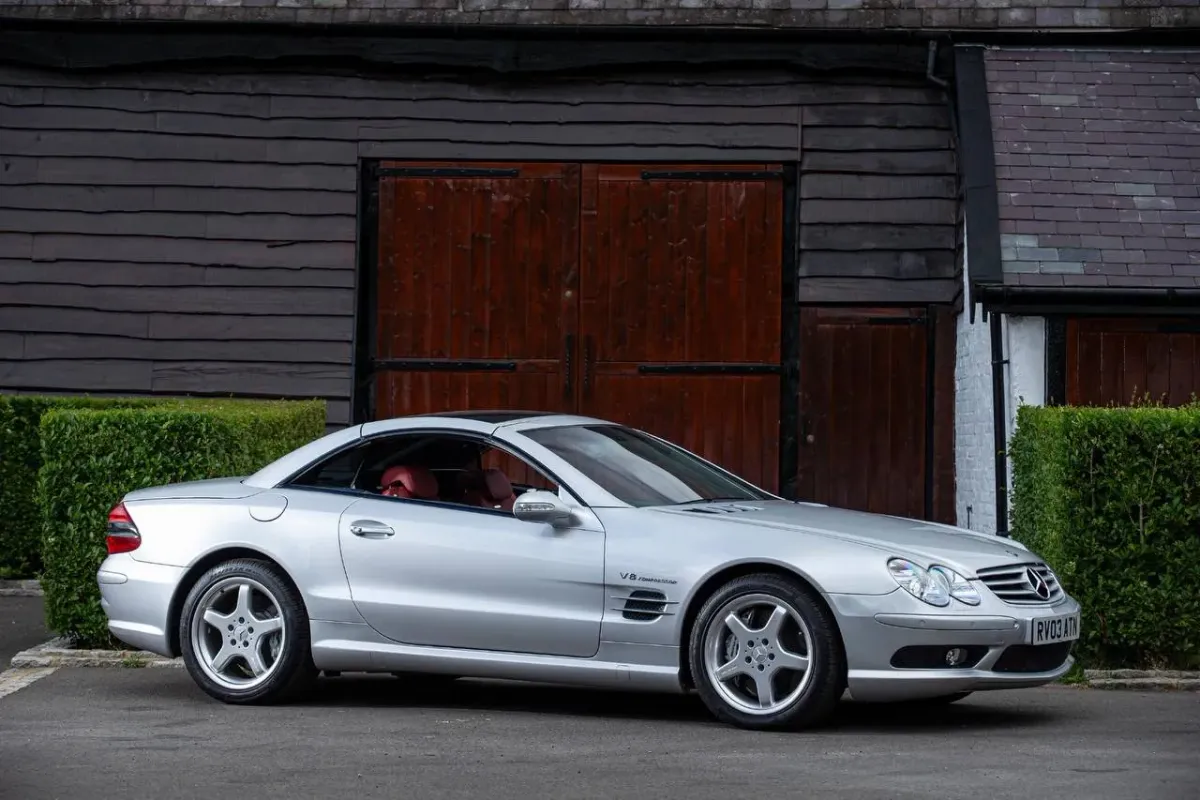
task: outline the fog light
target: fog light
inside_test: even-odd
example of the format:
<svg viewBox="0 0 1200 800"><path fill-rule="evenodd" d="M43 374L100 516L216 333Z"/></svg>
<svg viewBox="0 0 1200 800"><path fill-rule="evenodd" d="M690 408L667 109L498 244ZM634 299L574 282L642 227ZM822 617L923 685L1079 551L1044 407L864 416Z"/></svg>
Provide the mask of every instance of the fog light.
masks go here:
<svg viewBox="0 0 1200 800"><path fill-rule="evenodd" d="M968 654L966 649L957 647L949 649L946 653L945 658L947 665L952 666L957 666L963 663L967 660Z"/></svg>

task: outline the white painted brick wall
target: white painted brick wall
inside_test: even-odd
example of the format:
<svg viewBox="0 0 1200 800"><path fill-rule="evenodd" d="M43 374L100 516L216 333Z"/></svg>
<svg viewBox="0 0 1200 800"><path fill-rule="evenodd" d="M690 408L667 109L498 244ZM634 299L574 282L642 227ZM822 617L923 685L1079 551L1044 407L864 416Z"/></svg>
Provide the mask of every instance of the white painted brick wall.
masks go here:
<svg viewBox="0 0 1200 800"><path fill-rule="evenodd" d="M993 418L990 360L990 338L988 328L977 306L974 324L970 322L968 310L964 308L958 319L955 387L956 508L958 525L982 532L995 533L995 502Z"/></svg>
<svg viewBox="0 0 1200 800"><path fill-rule="evenodd" d="M974 324L970 322L967 308L958 317L955 388L956 508L958 525L982 532L996 532L995 443L993 425L990 325L982 319L981 309L977 306ZM1042 317L1004 317L1002 324L1005 357L1009 360L1004 375L1009 439L1014 430L1017 410L1020 404L1041 405L1045 400L1045 325ZM968 279L969 265L964 265L964 282ZM1011 487L1011 468L1010 464L1007 485Z"/></svg>

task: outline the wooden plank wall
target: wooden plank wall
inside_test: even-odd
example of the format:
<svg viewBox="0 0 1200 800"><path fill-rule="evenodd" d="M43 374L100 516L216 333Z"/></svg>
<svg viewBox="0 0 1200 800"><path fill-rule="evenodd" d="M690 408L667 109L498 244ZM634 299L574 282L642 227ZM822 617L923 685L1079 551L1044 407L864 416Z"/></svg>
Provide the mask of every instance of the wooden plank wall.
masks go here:
<svg viewBox="0 0 1200 800"><path fill-rule="evenodd" d="M349 421L355 270L357 164L360 158L618 161L798 161L802 150L801 298L875 302L937 291L953 255L953 158L943 97L925 85L858 79L831 85L780 74L662 76L644 79L575 79L520 86L376 79L329 75L160 73L67 75L0 66L0 391L321 396L330 401L330 425Z"/></svg>
<svg viewBox="0 0 1200 800"><path fill-rule="evenodd" d="M800 172L799 292L802 302L951 302L958 289L955 241L957 202L957 166L949 115L940 97L926 87L900 86L873 89L833 87L818 102L804 107L802 114L803 139Z"/></svg>

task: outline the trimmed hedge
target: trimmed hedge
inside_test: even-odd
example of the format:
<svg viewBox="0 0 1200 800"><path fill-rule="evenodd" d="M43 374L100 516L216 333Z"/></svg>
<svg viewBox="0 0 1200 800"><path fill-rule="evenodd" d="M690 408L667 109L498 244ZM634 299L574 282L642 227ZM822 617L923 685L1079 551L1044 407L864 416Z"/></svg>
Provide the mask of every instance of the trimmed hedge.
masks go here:
<svg viewBox="0 0 1200 800"><path fill-rule="evenodd" d="M53 408L134 408L163 404L163 400L155 398L110 398L0 395L0 577L35 577L42 567L40 512L36 504L37 473L41 465L40 420L44 413Z"/></svg>
<svg viewBox="0 0 1200 800"><path fill-rule="evenodd" d="M91 644L110 642L105 615L100 607L96 571L106 556L105 533L107 514L123 495L134 489L169 483L248 474L325 433L326 412L323 401L221 401L172 401L145 408L91 409L54 408L43 414L40 424L42 465L38 477L38 504L42 512L44 570L42 576L48 626L57 633Z"/></svg>
<svg viewBox="0 0 1200 800"><path fill-rule="evenodd" d="M1012 536L1043 556L1083 607L1082 633L1076 652L1082 665L1092 668L1200 668L1200 403L1178 408L1151 406L1123 408L1021 407L1010 451L1013 469Z"/></svg>

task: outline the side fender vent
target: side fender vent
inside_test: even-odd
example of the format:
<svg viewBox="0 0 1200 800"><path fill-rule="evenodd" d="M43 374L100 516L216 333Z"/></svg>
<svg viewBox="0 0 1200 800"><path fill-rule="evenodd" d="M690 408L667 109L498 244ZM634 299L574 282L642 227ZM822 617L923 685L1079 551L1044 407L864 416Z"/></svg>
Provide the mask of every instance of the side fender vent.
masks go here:
<svg viewBox="0 0 1200 800"><path fill-rule="evenodd" d="M666 613L667 608L666 595L659 591L638 589L631 592L624 605L622 616L626 619L638 621L652 621L661 617Z"/></svg>

